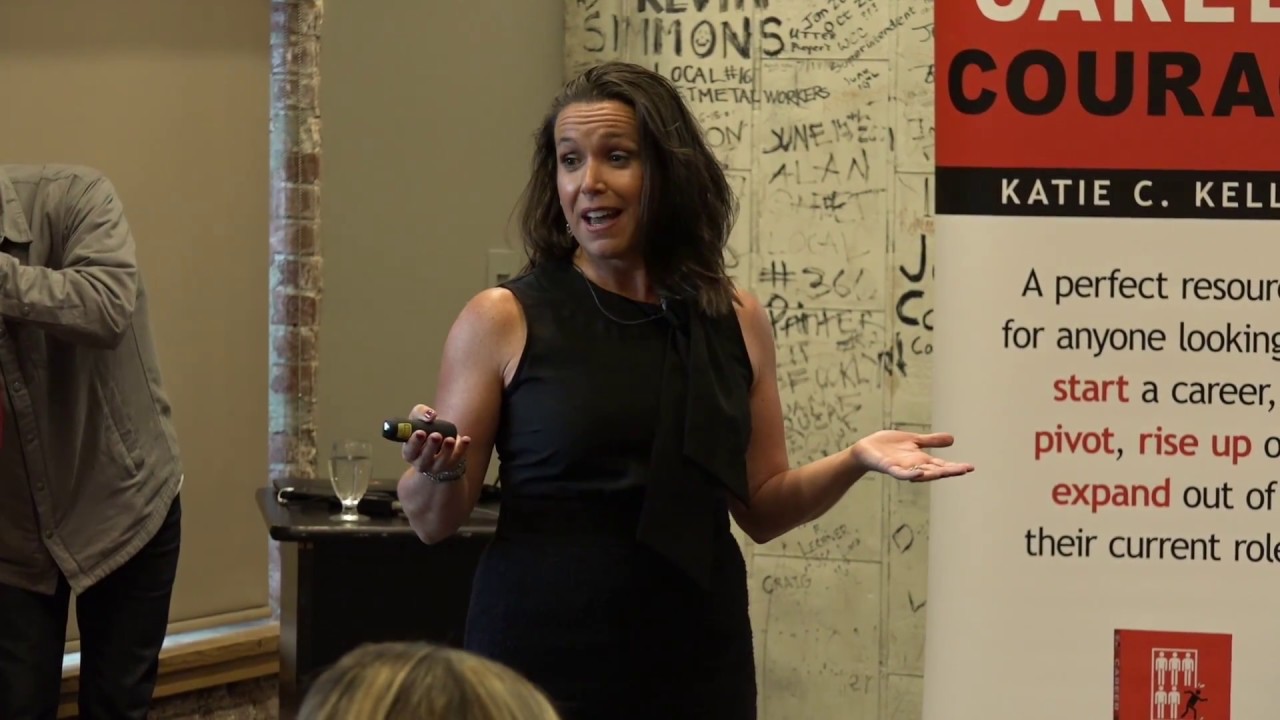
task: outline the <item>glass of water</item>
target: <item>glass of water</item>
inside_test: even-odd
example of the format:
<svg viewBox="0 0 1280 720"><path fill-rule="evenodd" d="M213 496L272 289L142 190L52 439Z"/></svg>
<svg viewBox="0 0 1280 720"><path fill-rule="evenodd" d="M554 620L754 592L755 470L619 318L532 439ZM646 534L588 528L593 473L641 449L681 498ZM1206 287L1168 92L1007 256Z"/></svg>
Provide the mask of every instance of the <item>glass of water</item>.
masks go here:
<svg viewBox="0 0 1280 720"><path fill-rule="evenodd" d="M346 522L357 522L369 518L358 513L358 503L367 491L369 486L372 464L371 446L368 442L352 440L340 440L333 444L329 462L330 478L335 493L342 505L342 512L330 519Z"/></svg>

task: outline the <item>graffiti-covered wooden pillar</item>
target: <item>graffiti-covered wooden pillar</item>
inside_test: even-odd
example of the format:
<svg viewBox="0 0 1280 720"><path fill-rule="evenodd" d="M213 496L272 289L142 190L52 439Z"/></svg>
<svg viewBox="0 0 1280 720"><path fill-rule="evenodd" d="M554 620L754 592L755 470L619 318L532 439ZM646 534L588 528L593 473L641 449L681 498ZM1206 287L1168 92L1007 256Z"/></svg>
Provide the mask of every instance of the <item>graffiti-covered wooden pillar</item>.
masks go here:
<svg viewBox="0 0 1280 720"><path fill-rule="evenodd" d="M316 431L314 416L318 359L316 349L322 279L319 239L320 161L319 61L323 0L272 0L270 128L271 218L270 302L269 479L315 477ZM270 554L270 592L273 611L278 612L279 590L279 550L272 542Z"/></svg>
<svg viewBox="0 0 1280 720"><path fill-rule="evenodd" d="M565 70L570 76L604 60L628 60L664 74L688 104L739 197L740 210L725 260L731 277L767 307L776 347L778 391L785 411L784 430L793 467L839 452L864 435L887 426L921 431L930 427L933 329L934 0L564 0ZM898 483L876 474L864 478L826 515L764 545L742 541L750 576L762 720L786 717L918 718L922 701L930 494L927 484Z"/></svg>

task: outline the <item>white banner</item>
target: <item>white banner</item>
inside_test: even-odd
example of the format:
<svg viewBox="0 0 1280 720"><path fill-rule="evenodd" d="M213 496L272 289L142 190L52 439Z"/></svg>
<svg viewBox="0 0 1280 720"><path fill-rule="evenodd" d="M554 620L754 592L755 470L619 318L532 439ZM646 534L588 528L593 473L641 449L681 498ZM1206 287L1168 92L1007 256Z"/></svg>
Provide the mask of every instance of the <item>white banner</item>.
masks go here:
<svg viewBox="0 0 1280 720"><path fill-rule="evenodd" d="M1276 648L1280 646L1280 507L1280 311L1280 6L1251 2L1053 2L958 0L937 6L937 250L933 425L959 436L954 456L976 464L976 474L935 486L932 497L924 720L981 720L1013 718L1152 720L1280 717Z"/></svg>

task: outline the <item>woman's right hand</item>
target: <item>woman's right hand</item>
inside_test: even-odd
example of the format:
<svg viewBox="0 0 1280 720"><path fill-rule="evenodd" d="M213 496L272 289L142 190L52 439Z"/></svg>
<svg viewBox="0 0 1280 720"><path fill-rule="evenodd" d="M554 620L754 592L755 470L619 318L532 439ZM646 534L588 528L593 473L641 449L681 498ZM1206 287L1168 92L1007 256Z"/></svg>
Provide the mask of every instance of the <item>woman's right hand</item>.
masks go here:
<svg viewBox="0 0 1280 720"><path fill-rule="evenodd" d="M456 438L445 438L439 433L428 434L418 429L402 445L402 458L419 473L437 475L451 471L458 467L463 463L470 440L468 436L460 435ZM418 419L428 422L435 420L436 411L427 405L417 404L410 412L410 419Z"/></svg>

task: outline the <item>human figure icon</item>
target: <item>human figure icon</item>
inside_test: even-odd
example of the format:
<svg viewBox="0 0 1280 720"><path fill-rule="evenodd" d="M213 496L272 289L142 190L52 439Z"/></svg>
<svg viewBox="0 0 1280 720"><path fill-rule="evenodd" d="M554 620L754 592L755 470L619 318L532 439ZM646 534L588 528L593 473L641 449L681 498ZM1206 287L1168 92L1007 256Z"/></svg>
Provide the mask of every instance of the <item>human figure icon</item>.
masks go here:
<svg viewBox="0 0 1280 720"><path fill-rule="evenodd" d="M1193 681L1193 674L1197 663L1190 652L1186 652L1182 660L1183 682L1183 686L1190 686Z"/></svg>
<svg viewBox="0 0 1280 720"><path fill-rule="evenodd" d="M1197 706L1200 702L1206 702L1209 700L1201 694L1204 686L1202 684L1197 686L1188 694L1186 707L1179 718L1185 718L1189 712L1192 718L1198 720L1199 716Z"/></svg>
<svg viewBox="0 0 1280 720"><path fill-rule="evenodd" d="M1164 652L1160 651L1155 660L1155 668L1157 675L1158 681L1162 686L1165 681L1165 674L1168 668L1168 660Z"/></svg>
<svg viewBox="0 0 1280 720"><path fill-rule="evenodd" d="M1173 718L1180 704L1180 694L1176 688L1176 687L1170 689L1166 697L1166 701L1169 709L1169 717Z"/></svg>
<svg viewBox="0 0 1280 720"><path fill-rule="evenodd" d="M1160 685L1157 690L1154 696L1154 700L1157 720L1163 720L1165 717L1165 709L1167 698L1167 694L1164 689L1163 685Z"/></svg>
<svg viewBox="0 0 1280 720"><path fill-rule="evenodd" d="M1177 653L1175 652L1170 654L1169 661L1169 669L1172 675L1170 683L1176 685L1178 681L1177 677L1181 666L1180 659Z"/></svg>

